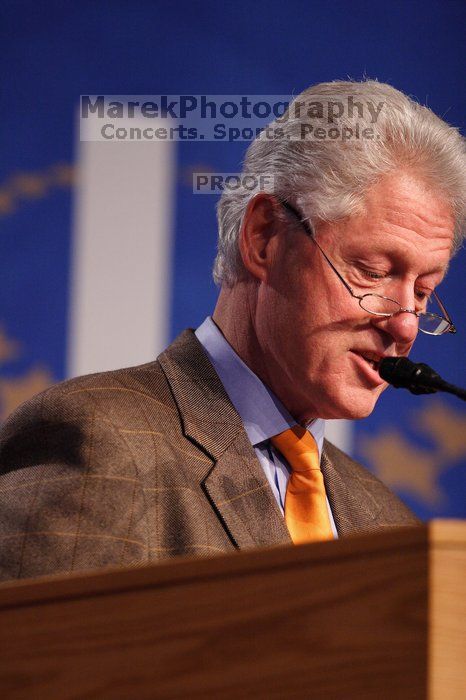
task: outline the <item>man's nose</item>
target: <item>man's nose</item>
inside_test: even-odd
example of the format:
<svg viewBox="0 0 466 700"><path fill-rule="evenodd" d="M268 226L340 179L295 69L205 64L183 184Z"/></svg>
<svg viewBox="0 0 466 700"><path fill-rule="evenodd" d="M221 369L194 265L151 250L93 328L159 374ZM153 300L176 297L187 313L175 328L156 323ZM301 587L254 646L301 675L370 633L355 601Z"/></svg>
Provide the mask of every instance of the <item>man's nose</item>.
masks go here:
<svg viewBox="0 0 466 700"><path fill-rule="evenodd" d="M416 315L409 311L400 311L387 318L377 317L372 317L378 327L381 328L391 335L394 341L398 345L409 345L413 343L418 333L418 319Z"/></svg>

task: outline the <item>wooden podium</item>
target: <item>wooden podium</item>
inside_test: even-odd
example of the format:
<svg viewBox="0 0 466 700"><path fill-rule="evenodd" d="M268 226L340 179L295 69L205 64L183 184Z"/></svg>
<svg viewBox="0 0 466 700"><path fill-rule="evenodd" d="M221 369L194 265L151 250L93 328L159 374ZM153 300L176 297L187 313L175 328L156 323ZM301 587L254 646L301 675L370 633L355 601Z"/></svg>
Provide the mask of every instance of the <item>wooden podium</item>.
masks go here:
<svg viewBox="0 0 466 700"><path fill-rule="evenodd" d="M466 522L436 521L427 526L385 532L312 545L252 551L208 559L182 559L155 566L12 583L0 585L0 699L17 699L116 698L127 700L149 698L309 699L326 700L399 699L462 700L466 699Z"/></svg>

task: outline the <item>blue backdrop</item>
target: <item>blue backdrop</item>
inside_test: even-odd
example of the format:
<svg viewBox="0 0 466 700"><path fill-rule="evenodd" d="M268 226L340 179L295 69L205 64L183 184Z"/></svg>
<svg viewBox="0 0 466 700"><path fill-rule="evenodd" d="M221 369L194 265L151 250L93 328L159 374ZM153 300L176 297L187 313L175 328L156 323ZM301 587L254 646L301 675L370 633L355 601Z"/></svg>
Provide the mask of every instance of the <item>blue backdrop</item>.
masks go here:
<svg viewBox="0 0 466 700"><path fill-rule="evenodd" d="M315 82L367 75L389 83L424 102L454 125L463 126L465 102L462 84L465 73L463 33L466 22L466 6L463 1L319 2L210 2L178 2L174 5L140 0L60 2L2 1L0 13L1 62L0 109L0 416L5 417L13 407L46 384L64 378L69 300L70 226L73 183L75 109L80 94L295 94ZM443 515L466 517L466 416L459 402L442 397L418 398L388 390L372 417L355 425L354 454L369 466L423 517ZM187 175L201 163L218 172L237 172L247 143L179 143L175 222L176 239L172 296L171 338L186 326L196 326L213 307L217 293L210 275L216 240L214 197L194 197ZM428 361L454 383L464 384L465 327L463 251L456 259L440 293L460 330L455 337L419 338L413 357Z"/></svg>

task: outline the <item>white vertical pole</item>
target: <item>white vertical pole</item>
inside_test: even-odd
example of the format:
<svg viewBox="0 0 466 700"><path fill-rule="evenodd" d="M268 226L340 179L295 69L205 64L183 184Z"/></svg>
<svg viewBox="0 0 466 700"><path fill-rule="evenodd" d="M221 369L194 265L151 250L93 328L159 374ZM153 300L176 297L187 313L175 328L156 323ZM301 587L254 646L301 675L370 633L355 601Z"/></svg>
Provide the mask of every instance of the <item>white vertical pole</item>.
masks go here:
<svg viewBox="0 0 466 700"><path fill-rule="evenodd" d="M110 142L80 141L79 145L77 194L75 206L69 342L68 347L68 376L133 365L154 359L167 342L170 306L169 292L171 279L172 215L174 200L175 144L171 142ZM120 126L138 127L138 119L131 119L131 124L118 121Z"/></svg>

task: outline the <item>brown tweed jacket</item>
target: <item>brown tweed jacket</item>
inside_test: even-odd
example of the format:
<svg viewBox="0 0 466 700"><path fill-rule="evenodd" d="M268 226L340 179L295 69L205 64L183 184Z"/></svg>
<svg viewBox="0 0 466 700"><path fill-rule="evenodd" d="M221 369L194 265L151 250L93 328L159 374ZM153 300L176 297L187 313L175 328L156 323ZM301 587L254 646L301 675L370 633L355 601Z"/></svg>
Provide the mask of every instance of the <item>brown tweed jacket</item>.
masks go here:
<svg viewBox="0 0 466 700"><path fill-rule="evenodd" d="M178 555L209 555L241 549L290 543L284 520L241 422L218 377L192 331L185 331L156 361L137 367L81 377L56 385L24 404L10 417L0 434L0 580L112 566L131 566ZM384 485L358 464L327 442L322 456L322 470L339 535L418 523L415 517Z"/></svg>

